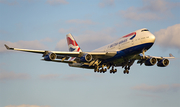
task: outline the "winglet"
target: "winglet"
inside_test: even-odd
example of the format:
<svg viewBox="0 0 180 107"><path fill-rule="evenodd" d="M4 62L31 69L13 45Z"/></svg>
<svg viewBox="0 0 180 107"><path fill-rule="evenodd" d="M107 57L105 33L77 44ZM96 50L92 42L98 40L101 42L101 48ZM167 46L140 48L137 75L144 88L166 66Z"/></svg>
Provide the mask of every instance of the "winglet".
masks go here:
<svg viewBox="0 0 180 107"><path fill-rule="evenodd" d="M11 48L5 44L3 45L5 46L7 50L14 50L14 48Z"/></svg>
<svg viewBox="0 0 180 107"><path fill-rule="evenodd" d="M169 57L174 57L170 52Z"/></svg>

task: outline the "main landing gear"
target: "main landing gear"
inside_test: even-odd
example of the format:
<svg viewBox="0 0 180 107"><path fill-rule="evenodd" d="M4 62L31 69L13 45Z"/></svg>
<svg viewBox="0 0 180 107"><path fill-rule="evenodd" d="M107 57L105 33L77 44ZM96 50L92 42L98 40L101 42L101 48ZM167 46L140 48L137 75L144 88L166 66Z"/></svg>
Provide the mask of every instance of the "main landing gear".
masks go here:
<svg viewBox="0 0 180 107"><path fill-rule="evenodd" d="M105 67L105 65L102 65L101 67L97 65L95 65L94 72L103 73L104 73L108 70L106 69L110 69L111 66L111 68L110 73L113 74L117 72L117 69L114 69L114 65L110 66L106 66L107 68L103 68ZM131 65L130 63L130 66L126 66L122 68L124 68L124 72L122 73L126 74L129 74L130 67ZM134 61L133 60L133 62L134 62Z"/></svg>
<svg viewBox="0 0 180 107"><path fill-rule="evenodd" d="M124 72L122 73L126 74L129 74L130 67L132 66L135 60L126 60L128 61L124 64L125 65L121 67L124 68Z"/></svg>
<svg viewBox="0 0 180 107"><path fill-rule="evenodd" d="M125 67L124 74L127 74L125 73L129 74L129 70L130 68L129 67Z"/></svg>
<svg viewBox="0 0 180 107"><path fill-rule="evenodd" d="M114 66L112 66L112 70L111 68L110 73L114 73L113 74L117 72L117 69L114 69Z"/></svg>
<svg viewBox="0 0 180 107"><path fill-rule="evenodd" d="M95 67L94 72L105 73L107 70L108 68L109 70L110 66L106 66L108 67L106 68L105 69L103 64L101 68L98 67L100 66L95 65ZM111 68L110 73L114 73L113 74L117 72L117 69L114 69L114 66L112 66L112 70Z"/></svg>
<svg viewBox="0 0 180 107"><path fill-rule="evenodd" d="M106 68L103 67L99 68L99 66L95 66L94 72L103 73L105 73L107 71L108 67ZM125 67L124 71L122 72L125 74L129 74L130 67ZM114 66L110 67L112 68L110 71L111 74L113 74L117 72L117 69L114 69Z"/></svg>
<svg viewBox="0 0 180 107"><path fill-rule="evenodd" d="M99 66L95 65L95 67L94 72L105 73L107 70L107 68L101 67L103 68L99 68Z"/></svg>

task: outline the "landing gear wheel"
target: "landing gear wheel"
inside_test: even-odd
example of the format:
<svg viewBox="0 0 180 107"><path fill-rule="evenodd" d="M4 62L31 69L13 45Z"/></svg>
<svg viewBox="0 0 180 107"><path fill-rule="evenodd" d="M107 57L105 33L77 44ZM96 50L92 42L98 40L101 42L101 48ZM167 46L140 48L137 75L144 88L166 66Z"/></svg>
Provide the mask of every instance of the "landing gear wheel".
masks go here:
<svg viewBox="0 0 180 107"><path fill-rule="evenodd" d="M127 69L125 69L124 72L125 75L126 73L129 74L129 70Z"/></svg>
<svg viewBox="0 0 180 107"><path fill-rule="evenodd" d="M99 72L99 67L96 65L95 64L94 72Z"/></svg>
<svg viewBox="0 0 180 107"><path fill-rule="evenodd" d="M95 67L94 72L96 72L96 68Z"/></svg>
<svg viewBox="0 0 180 107"><path fill-rule="evenodd" d="M100 73L104 72L103 71L103 69L100 69Z"/></svg>
<svg viewBox="0 0 180 107"><path fill-rule="evenodd" d="M126 72L126 70L124 70L124 75Z"/></svg>
<svg viewBox="0 0 180 107"><path fill-rule="evenodd" d="M97 68L97 72L100 72L99 68L98 70Z"/></svg>
<svg viewBox="0 0 180 107"><path fill-rule="evenodd" d="M107 68L103 69L103 73L104 73L108 70L106 69Z"/></svg>
<svg viewBox="0 0 180 107"><path fill-rule="evenodd" d="M110 73L112 73L112 70L110 70Z"/></svg>
<svg viewBox="0 0 180 107"><path fill-rule="evenodd" d="M105 73L107 71L106 67L105 69Z"/></svg>

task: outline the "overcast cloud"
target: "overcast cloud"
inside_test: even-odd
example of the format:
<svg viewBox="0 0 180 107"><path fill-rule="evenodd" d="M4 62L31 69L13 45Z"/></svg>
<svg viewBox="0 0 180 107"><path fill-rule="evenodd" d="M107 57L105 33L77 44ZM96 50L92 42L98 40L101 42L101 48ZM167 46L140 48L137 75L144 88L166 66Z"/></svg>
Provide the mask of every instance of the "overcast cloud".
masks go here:
<svg viewBox="0 0 180 107"><path fill-rule="evenodd" d="M177 25L170 26L165 29L162 29L154 33L156 37L156 43L162 47L167 48L173 48L180 49L180 40L179 42L180 36L180 24L175 24Z"/></svg>
<svg viewBox="0 0 180 107"><path fill-rule="evenodd" d="M30 77L31 76L25 73L18 73L11 71L13 72L2 71L4 72L0 72L0 80L20 80L29 79Z"/></svg>
<svg viewBox="0 0 180 107"><path fill-rule="evenodd" d="M172 9L178 7L176 8L180 8L180 3L178 2L176 3L172 2L168 2L165 0L142 0L143 2L143 6L141 7L130 7L126 10L121 10L119 14L123 17L127 19L134 20L146 21L153 20L157 20L169 18L174 16L173 15L171 11Z"/></svg>
<svg viewBox="0 0 180 107"><path fill-rule="evenodd" d="M106 7L111 7L115 5L114 0L103 0L99 3L99 7L103 8Z"/></svg>
<svg viewBox="0 0 180 107"><path fill-rule="evenodd" d="M169 91L176 92L180 90L180 84L176 84L168 85L167 84L154 86L143 84L141 85L140 85L133 87L133 89L141 91L153 92L157 93L158 92L165 92Z"/></svg>

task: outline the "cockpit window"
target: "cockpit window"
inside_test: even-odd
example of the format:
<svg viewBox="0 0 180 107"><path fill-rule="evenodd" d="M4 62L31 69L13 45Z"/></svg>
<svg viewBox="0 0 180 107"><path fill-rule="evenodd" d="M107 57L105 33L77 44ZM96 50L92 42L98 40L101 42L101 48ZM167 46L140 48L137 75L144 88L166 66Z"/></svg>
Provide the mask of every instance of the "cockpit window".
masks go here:
<svg viewBox="0 0 180 107"><path fill-rule="evenodd" d="M150 31L147 29L144 29L140 32L146 31Z"/></svg>

